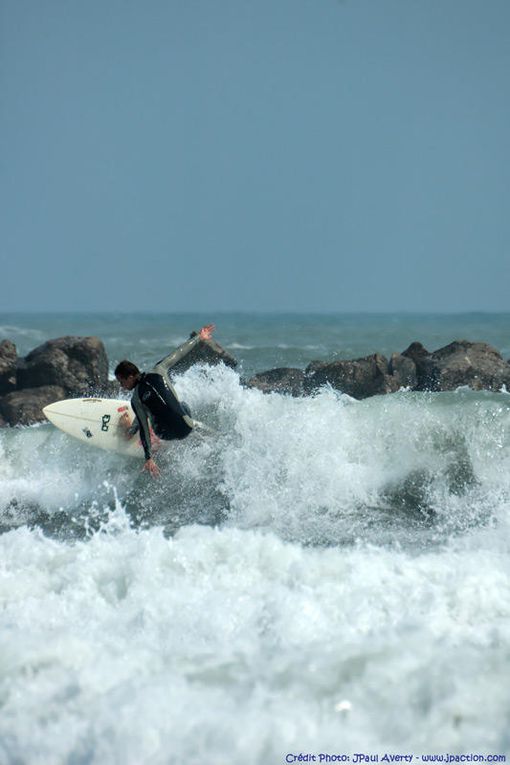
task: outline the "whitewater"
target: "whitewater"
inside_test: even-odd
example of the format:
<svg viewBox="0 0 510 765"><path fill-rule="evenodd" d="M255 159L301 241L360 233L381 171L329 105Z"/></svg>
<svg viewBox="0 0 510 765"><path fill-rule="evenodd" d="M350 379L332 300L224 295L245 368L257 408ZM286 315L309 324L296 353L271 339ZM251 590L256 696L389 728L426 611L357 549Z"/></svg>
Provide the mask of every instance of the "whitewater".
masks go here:
<svg viewBox="0 0 510 765"><path fill-rule="evenodd" d="M366 754L510 754L510 617L510 396L503 392L400 393L357 401L327 387L313 397L297 399L243 387L242 371L197 366L175 379L177 392L212 432L195 433L160 456L161 480L142 474L140 462L86 447L47 424L0 430L0 764L253 765L284 763L304 753ZM238 344L260 349L258 338L245 332ZM300 333L302 350L310 345L310 331ZM329 345L326 332L315 343Z"/></svg>

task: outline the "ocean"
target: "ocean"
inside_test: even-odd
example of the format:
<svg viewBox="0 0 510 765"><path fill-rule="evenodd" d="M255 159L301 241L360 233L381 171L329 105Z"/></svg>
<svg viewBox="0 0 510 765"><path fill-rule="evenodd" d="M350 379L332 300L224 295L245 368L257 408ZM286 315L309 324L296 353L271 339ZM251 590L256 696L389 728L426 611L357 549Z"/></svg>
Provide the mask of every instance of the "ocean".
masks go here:
<svg viewBox="0 0 510 765"><path fill-rule="evenodd" d="M416 764L428 758L510 756L510 394L503 392L400 393L357 401L329 388L302 399L244 388L240 380L278 365L304 367L311 361L401 351L417 339L431 351L456 339L487 341L510 359L510 314L424 315L170 314L0 314L0 337L16 342L20 356L50 338L68 334L100 336L105 343L112 368L125 356L146 368L206 322L216 322L216 340L240 361L237 370L196 366L175 379L177 392L210 429L171 446L160 459L161 479L142 474L139 462L89 448L46 424L0 431L0 765L277 765L295 762L386 762L397 754Z"/></svg>

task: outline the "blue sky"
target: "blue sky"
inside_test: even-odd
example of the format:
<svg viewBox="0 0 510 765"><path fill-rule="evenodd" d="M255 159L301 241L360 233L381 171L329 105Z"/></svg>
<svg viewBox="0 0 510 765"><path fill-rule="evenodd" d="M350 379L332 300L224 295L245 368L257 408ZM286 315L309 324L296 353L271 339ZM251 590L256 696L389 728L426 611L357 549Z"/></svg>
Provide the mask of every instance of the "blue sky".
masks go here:
<svg viewBox="0 0 510 765"><path fill-rule="evenodd" d="M510 246L510 97L510 2L503 0L154 0L144 3L131 0L2 0L0 7L0 170L2 310L116 310L453 311L508 310Z"/></svg>

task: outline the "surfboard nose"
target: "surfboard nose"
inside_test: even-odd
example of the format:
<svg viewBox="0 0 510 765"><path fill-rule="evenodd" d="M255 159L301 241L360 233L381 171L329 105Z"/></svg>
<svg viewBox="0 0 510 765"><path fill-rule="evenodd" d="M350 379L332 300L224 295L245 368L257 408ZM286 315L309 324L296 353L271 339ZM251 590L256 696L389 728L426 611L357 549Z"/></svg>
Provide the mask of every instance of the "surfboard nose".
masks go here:
<svg viewBox="0 0 510 765"><path fill-rule="evenodd" d="M49 404L42 408L42 412L46 418L47 419L51 421L51 417L50 416L52 412L52 408L53 404Z"/></svg>

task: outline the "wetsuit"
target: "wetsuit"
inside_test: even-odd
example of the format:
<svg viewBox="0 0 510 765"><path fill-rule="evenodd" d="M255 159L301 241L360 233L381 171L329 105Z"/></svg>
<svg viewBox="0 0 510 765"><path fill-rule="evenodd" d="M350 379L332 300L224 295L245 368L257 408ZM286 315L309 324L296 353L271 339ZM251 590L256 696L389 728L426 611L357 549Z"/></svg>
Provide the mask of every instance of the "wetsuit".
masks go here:
<svg viewBox="0 0 510 765"><path fill-rule="evenodd" d="M163 440L183 439L189 435L193 428L194 424L187 406L180 402L170 381L168 371L179 361L192 350L201 338L197 335L184 343L175 351L161 360L147 373L142 374L131 399L131 404L136 416L136 421L129 431L133 436L138 430L143 447L146 460L151 459L151 442L149 424L151 424L156 435Z"/></svg>

